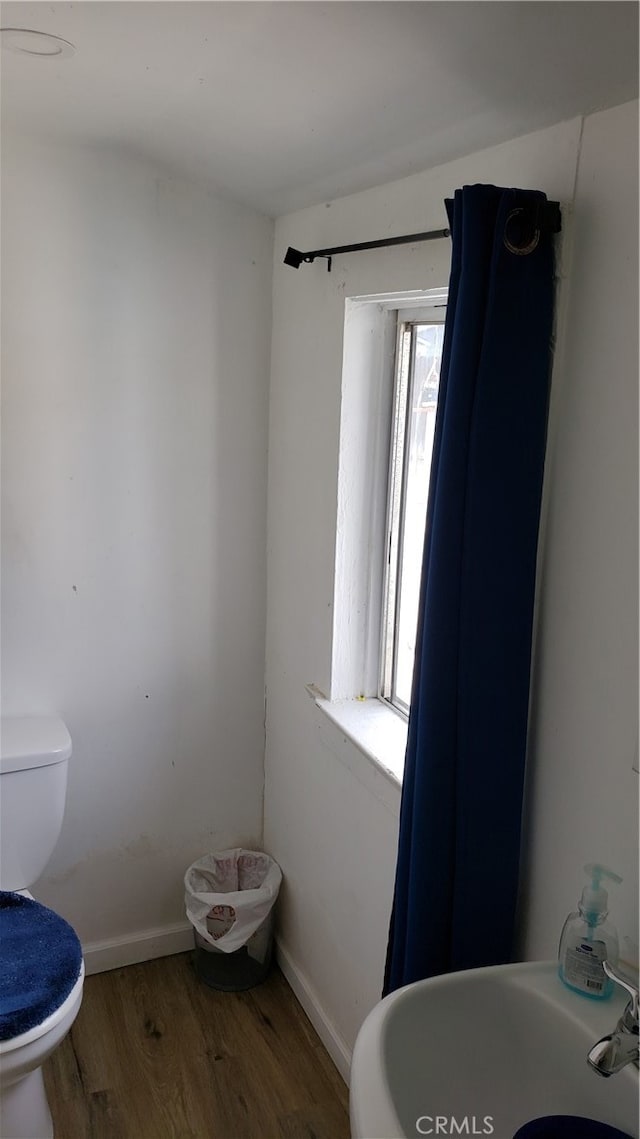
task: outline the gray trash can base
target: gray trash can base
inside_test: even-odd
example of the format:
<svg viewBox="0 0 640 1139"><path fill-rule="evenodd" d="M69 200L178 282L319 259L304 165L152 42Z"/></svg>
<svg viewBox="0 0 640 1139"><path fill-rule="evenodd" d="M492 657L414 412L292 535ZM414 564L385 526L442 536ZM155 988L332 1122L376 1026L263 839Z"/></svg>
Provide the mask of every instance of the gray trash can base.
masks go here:
<svg viewBox="0 0 640 1139"><path fill-rule="evenodd" d="M208 952L196 944L194 952L194 968L199 979L213 989L226 992L238 992L248 990L262 983L271 971L272 955L270 951L265 962L261 963L250 957L245 946L231 954L213 953Z"/></svg>
<svg viewBox="0 0 640 1139"><path fill-rule="evenodd" d="M209 987L225 992L245 991L263 982L271 971L273 952L273 913L271 912L246 945L231 953L226 953L207 942L194 930L195 949L194 954L194 966L196 974Z"/></svg>

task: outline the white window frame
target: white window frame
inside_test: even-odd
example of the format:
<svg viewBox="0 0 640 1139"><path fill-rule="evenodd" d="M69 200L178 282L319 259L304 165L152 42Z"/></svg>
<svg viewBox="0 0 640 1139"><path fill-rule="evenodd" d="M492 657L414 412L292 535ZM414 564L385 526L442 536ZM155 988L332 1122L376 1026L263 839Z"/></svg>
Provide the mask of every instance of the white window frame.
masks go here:
<svg viewBox="0 0 640 1139"><path fill-rule="evenodd" d="M394 691L397 656L396 628L399 620L399 605L401 585L397 572L405 525L405 499L407 476L407 432L411 408L411 390L414 377L415 343L412 335L412 350L408 366L408 387L404 397L401 391L401 356L407 328L421 324L445 324L447 300L446 291L437 300L421 307L415 306L397 309L396 346L394 363L392 428L388 456L387 519L384 544L385 555L379 660L379 699L407 720L410 709ZM395 561L396 575L392 575L392 566Z"/></svg>
<svg viewBox="0 0 640 1139"><path fill-rule="evenodd" d="M358 750L368 757L396 786L402 782L407 720L380 697L380 661L386 542L389 450L395 377L395 359L398 312L417 312L446 304L447 288L377 295L353 296L345 301L341 410L338 467L336 539L329 693L322 693L313 683L307 685L308 694Z"/></svg>

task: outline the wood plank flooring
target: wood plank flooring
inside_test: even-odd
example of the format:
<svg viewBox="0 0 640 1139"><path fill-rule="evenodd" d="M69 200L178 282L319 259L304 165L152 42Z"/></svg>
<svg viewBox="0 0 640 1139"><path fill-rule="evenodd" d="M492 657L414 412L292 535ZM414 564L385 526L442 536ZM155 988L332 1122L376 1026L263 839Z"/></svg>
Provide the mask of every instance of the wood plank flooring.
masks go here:
<svg viewBox="0 0 640 1139"><path fill-rule="evenodd" d="M180 954L86 978L82 1008L69 1035L43 1068L57 1139L349 1139L348 1093L344 1083L279 970L275 970L263 984L243 993L221 993L207 987L194 973L190 954Z"/></svg>

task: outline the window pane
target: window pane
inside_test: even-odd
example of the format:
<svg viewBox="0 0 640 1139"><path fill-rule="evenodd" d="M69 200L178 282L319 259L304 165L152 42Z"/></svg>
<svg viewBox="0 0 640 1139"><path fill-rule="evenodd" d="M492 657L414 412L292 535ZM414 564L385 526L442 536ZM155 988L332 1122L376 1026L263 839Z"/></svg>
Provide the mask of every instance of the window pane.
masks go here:
<svg viewBox="0 0 640 1139"><path fill-rule="evenodd" d="M418 324L413 326L414 341L404 462L405 475L397 586L399 595L394 639L395 681L392 701L408 708L410 704L424 535L444 330L444 324Z"/></svg>
<svg viewBox="0 0 640 1139"><path fill-rule="evenodd" d="M382 665L382 694L385 699L392 700L394 689L395 653L395 631L397 607L399 596L399 560L401 525L403 505L403 479L404 475L403 458L405 453L408 399L409 395L412 353L413 331L411 325L401 327L397 349L394 410L389 481L388 514L388 560L386 586L385 611L383 616L384 642Z"/></svg>

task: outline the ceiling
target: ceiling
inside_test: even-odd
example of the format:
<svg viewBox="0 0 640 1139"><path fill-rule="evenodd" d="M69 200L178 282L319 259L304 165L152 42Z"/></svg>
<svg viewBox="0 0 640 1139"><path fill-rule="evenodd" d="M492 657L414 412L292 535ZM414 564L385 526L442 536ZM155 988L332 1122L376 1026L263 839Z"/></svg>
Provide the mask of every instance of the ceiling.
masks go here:
<svg viewBox="0 0 640 1139"><path fill-rule="evenodd" d="M2 51L2 128L32 131L54 138L121 148L162 164L167 170L204 183L216 192L273 216L388 181L580 114L638 97L638 5L634 2L563 0L447 0L372 0L251 2L214 0L82 0L74 3L2 3L2 27L19 26L54 33L75 43L78 53L72 59L38 59Z"/></svg>

